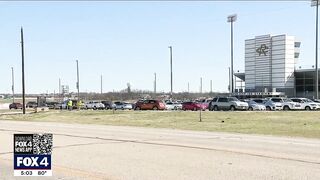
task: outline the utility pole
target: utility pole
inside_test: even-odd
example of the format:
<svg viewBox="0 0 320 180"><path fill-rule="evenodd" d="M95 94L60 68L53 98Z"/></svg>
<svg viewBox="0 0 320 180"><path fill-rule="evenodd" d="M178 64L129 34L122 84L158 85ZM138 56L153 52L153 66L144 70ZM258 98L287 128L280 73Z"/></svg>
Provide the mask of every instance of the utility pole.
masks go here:
<svg viewBox="0 0 320 180"><path fill-rule="evenodd" d="M319 82L318 75L318 14L319 0L312 0L311 3L312 3L311 6L316 6L316 38L315 55L315 99L318 99L319 97L318 80Z"/></svg>
<svg viewBox="0 0 320 180"><path fill-rule="evenodd" d="M212 93L212 80L210 80L210 93Z"/></svg>
<svg viewBox="0 0 320 180"><path fill-rule="evenodd" d="M235 92L234 91L234 86L233 71L234 73L233 68L233 22L235 22L237 18L237 15L235 14L233 15L228 16L228 22L230 22L231 26L231 85L230 90L231 88L231 93Z"/></svg>
<svg viewBox="0 0 320 180"><path fill-rule="evenodd" d="M61 89L61 79L59 77L59 95L61 95L62 94Z"/></svg>
<svg viewBox="0 0 320 180"><path fill-rule="evenodd" d="M188 94L190 92L189 89L189 81L188 84Z"/></svg>
<svg viewBox="0 0 320 180"><path fill-rule="evenodd" d="M101 74L100 83L100 87L101 85L100 90L101 88L100 92L101 91L100 93L102 94L103 90L103 78Z"/></svg>
<svg viewBox="0 0 320 180"><path fill-rule="evenodd" d="M202 76L200 79L200 92L202 95Z"/></svg>
<svg viewBox="0 0 320 180"><path fill-rule="evenodd" d="M23 108L23 113L24 115L26 111L25 106L25 77L24 62L24 44L23 33L23 29L21 26L21 45L22 61L22 92Z"/></svg>
<svg viewBox="0 0 320 180"><path fill-rule="evenodd" d="M173 91L173 79L172 64L172 46L169 46L170 52L170 68L171 76L170 74L171 80L171 89L170 94L172 99Z"/></svg>
<svg viewBox="0 0 320 180"><path fill-rule="evenodd" d="M156 77L156 73L154 73L154 93L156 96L156 88L157 82L155 81L157 81Z"/></svg>
<svg viewBox="0 0 320 180"><path fill-rule="evenodd" d="M80 98L79 97L79 71L78 60L76 60L77 68L77 85L76 83L77 87L78 95L77 102L79 103ZM80 107L78 105L78 111Z"/></svg>
<svg viewBox="0 0 320 180"><path fill-rule="evenodd" d="M12 90L13 104L15 102L15 98L14 89L14 71L13 67L11 67L12 73Z"/></svg>

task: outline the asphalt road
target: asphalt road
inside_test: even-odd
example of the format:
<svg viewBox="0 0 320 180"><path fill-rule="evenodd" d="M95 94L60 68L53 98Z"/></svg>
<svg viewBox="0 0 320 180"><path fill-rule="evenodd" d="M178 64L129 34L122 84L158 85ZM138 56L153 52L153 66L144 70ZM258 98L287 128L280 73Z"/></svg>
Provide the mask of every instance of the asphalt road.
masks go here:
<svg viewBox="0 0 320 180"><path fill-rule="evenodd" d="M307 180L320 180L320 139L291 138L253 135L186 131L178 130L107 126L51 123L0 121L0 173L1 179L13 179L13 134L18 133L54 133L53 166L53 177L44 179L151 179L200 179L245 179L274 179Z"/></svg>

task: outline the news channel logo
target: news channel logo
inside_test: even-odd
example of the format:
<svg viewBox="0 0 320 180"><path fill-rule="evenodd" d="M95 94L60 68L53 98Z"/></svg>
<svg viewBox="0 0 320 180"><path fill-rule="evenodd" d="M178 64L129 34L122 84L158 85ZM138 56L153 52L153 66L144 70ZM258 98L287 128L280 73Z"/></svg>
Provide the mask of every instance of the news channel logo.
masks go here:
<svg viewBox="0 0 320 180"><path fill-rule="evenodd" d="M14 176L52 176L51 163L52 146L53 134L14 134Z"/></svg>

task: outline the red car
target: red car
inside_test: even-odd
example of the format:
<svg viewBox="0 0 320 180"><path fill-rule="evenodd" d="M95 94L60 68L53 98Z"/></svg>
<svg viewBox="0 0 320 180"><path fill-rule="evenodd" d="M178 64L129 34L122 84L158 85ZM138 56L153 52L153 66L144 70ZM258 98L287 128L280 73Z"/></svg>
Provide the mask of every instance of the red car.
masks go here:
<svg viewBox="0 0 320 180"><path fill-rule="evenodd" d="M165 110L165 105L162 101L158 100L142 100L138 101L135 105L135 110Z"/></svg>
<svg viewBox="0 0 320 180"><path fill-rule="evenodd" d="M205 110L209 108L209 101L205 99L197 101L196 102L201 104L202 109Z"/></svg>
<svg viewBox="0 0 320 180"><path fill-rule="evenodd" d="M9 105L9 109L22 109L23 107L24 106L20 103L13 103Z"/></svg>
<svg viewBox="0 0 320 180"><path fill-rule="evenodd" d="M186 102L182 103L182 110L185 110L183 111L188 110L196 111L199 110L205 110L205 107L201 104L203 103L198 102L194 102L188 101L190 102Z"/></svg>

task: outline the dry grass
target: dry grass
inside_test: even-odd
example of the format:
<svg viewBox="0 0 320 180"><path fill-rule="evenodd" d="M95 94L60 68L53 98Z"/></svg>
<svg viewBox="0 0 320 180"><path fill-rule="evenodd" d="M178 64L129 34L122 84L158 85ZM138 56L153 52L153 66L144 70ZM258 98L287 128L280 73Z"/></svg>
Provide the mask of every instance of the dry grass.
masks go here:
<svg viewBox="0 0 320 180"><path fill-rule="evenodd" d="M90 124L111 125L128 126L135 126L159 128L164 128L181 129L203 131L210 131L231 132L251 134L262 134L282 136L293 136L313 138L320 138L320 112L315 111L309 112L298 111L294 112L211 112L207 111L202 113L202 122L199 122L199 112L169 111L116 111L113 115L113 111L102 111L53 111L42 113L38 113L23 115L1 115L0 119L5 120L30 121L37 121L56 122Z"/></svg>

